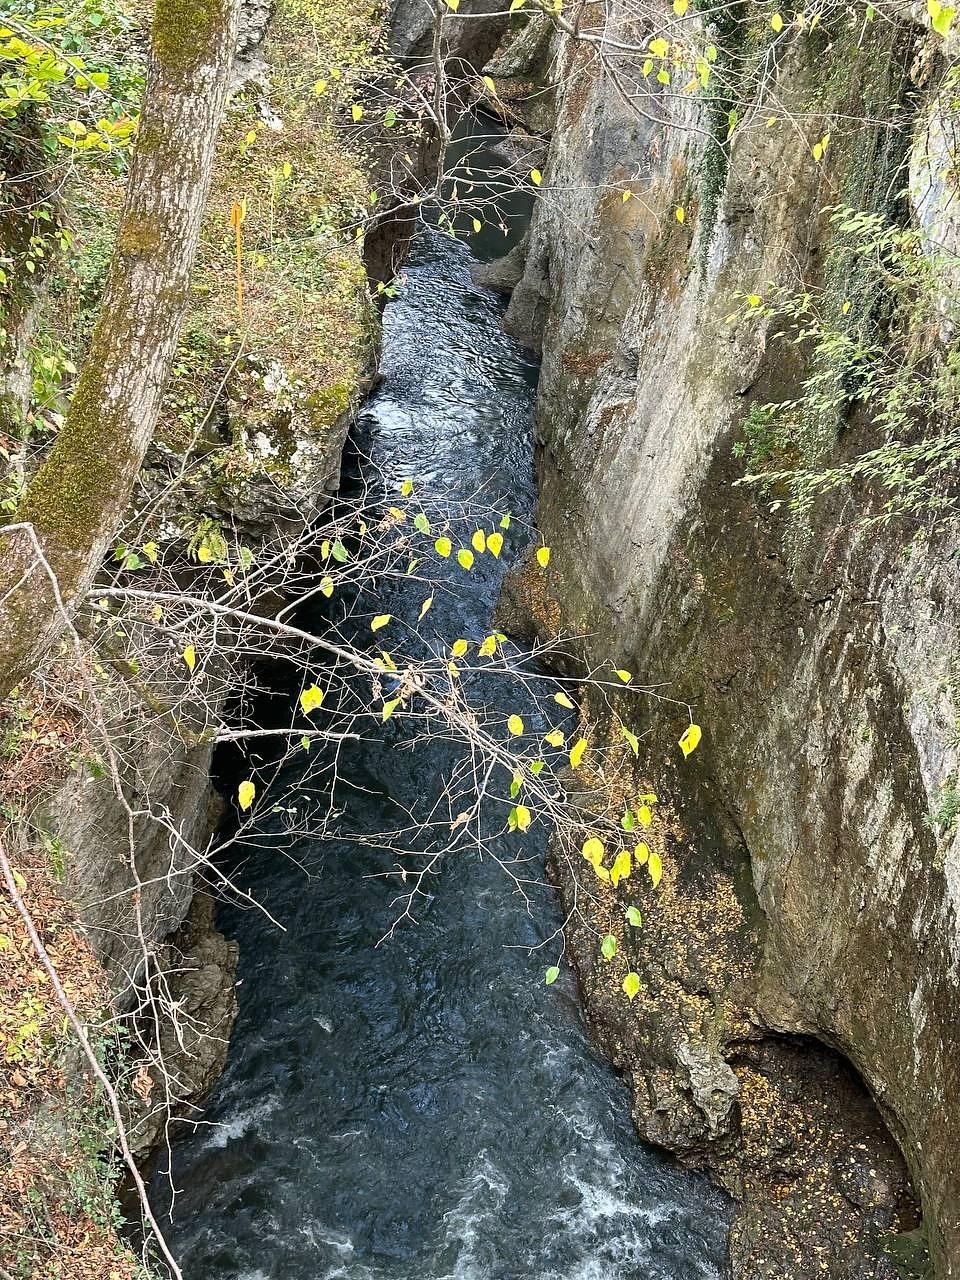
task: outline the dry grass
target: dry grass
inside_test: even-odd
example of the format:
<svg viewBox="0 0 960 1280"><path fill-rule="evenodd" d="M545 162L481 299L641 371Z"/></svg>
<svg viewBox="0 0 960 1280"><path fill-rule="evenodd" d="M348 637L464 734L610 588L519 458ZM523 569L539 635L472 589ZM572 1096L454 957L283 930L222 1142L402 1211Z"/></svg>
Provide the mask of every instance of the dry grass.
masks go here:
<svg viewBox="0 0 960 1280"><path fill-rule="evenodd" d="M63 1011L38 960L20 915L6 898L0 898L0 1228L0 1263L9 1276L86 1280L94 1276L117 1280L129 1280L143 1273L117 1237L110 1176L101 1155L105 1137L104 1111L91 1082L81 1074L64 1022ZM56 860L46 850L17 843L15 864L19 887L70 1000L88 1025L96 1026L109 1002L103 973L58 890ZM10 826L1 835L9 849Z"/></svg>

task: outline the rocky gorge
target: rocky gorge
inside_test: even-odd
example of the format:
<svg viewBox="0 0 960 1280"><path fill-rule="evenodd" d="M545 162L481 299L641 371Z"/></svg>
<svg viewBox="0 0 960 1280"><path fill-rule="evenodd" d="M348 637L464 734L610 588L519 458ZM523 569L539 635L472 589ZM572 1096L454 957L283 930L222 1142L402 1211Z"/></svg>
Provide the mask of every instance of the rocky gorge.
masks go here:
<svg viewBox="0 0 960 1280"><path fill-rule="evenodd" d="M921 15L900 7L851 36L843 14L772 52L767 8L743 6L750 57L710 28L721 55L758 64L784 123L768 128L756 100L725 103L722 121L679 92L635 93L650 42L687 10L609 15L588 4L571 24L465 3L445 20L444 57L494 84L484 103L515 130L506 152L542 173L530 232L510 258L477 274L512 294L504 326L543 356L536 406L539 529L554 553L545 588L522 571L508 580L500 607L505 630L565 644L589 663L628 669L654 691L637 759L624 748L618 775L593 780L615 813L627 792L654 788L659 798L652 834L664 861L664 881L637 937L621 929L622 895L555 859L553 874L570 915L567 942L596 1042L630 1084L634 1119L642 1139L713 1175L738 1205L729 1247L734 1277L955 1277L960 1267L957 867L957 547L951 530L863 526L846 491L827 494L796 525L787 507L738 484L746 468L736 449L753 406L801 395L806 353L777 348L772 330L732 316L743 293L760 295L797 268L823 281L836 232L825 210L831 204L878 207L900 186L912 191L904 216L951 245L951 103L942 91L943 49ZM147 952L197 1033L174 1051L181 1103L199 1098L220 1071L234 1014L236 948L215 929L210 896L197 890L192 866L215 821L209 741L186 741L152 708L130 721L136 689L121 683L117 706L131 787L119 798L111 778L75 771L46 800L42 824L68 852L64 882L99 956L128 992ZM198 502L201 509L265 545L278 527L295 539L330 503L353 409L372 377L377 332L355 257L339 266L351 299L348 377L327 369L319 433L309 378L285 350L257 352L231 386L219 423L247 447L260 433L285 457L301 451L310 465ZM399 3L388 17L394 55L424 62L433 56L433 22L426 8ZM596 934L613 932L644 989L626 1006L596 953ZM254 4L243 44L260 84L270 85L263 49L266 9ZM851 416L832 448L851 457L871 439L865 416ZM704 730L703 744L688 761L675 749L691 707ZM153 494L176 469L176 438L155 447ZM141 1151L155 1143L164 1114L139 1096ZM367 246L372 275L396 259L390 231ZM581 30L629 45L606 65ZM223 219L236 176L227 168L215 215ZM618 716L602 711L611 744L620 741ZM810 146L829 134L830 148L815 161ZM151 814L130 812L140 786ZM746 123L726 136L731 110ZM275 63L293 55L278 39Z"/></svg>

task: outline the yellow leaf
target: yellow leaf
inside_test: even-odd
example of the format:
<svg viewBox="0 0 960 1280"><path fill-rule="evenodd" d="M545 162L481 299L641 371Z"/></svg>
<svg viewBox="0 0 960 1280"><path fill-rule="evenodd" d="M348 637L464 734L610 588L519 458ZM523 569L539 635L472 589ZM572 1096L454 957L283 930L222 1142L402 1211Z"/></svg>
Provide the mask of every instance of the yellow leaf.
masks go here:
<svg viewBox="0 0 960 1280"><path fill-rule="evenodd" d="M404 479L401 485L401 496L408 497L412 495L414 487L413 480L409 477Z"/></svg>
<svg viewBox="0 0 960 1280"><path fill-rule="evenodd" d="M530 811L525 805L517 805L515 809L515 819L517 828L521 831L525 831L531 826L532 816Z"/></svg>
<svg viewBox="0 0 960 1280"><path fill-rule="evenodd" d="M301 692L299 700L301 708L304 714L308 715L321 706L323 702L325 694L315 683Z"/></svg>
<svg viewBox="0 0 960 1280"><path fill-rule="evenodd" d="M683 207L677 207L675 210L675 218L678 223L683 224L685 217L685 211Z"/></svg>
<svg viewBox="0 0 960 1280"><path fill-rule="evenodd" d="M467 640L462 638L455 641L451 648L452 655L456 658L464 656L468 650L468 644Z"/></svg>
<svg viewBox="0 0 960 1280"><path fill-rule="evenodd" d="M187 666L191 674L194 672L196 664L196 650L194 644L189 644L183 651L182 656L183 660Z"/></svg>
<svg viewBox="0 0 960 1280"><path fill-rule="evenodd" d="M673 10L677 17L681 17L685 15L688 7L688 0L673 0Z"/></svg>
<svg viewBox="0 0 960 1280"><path fill-rule="evenodd" d="M519 715L513 714L507 719L507 727L510 734L514 736L521 736L524 732L524 723L522 719Z"/></svg>
<svg viewBox="0 0 960 1280"><path fill-rule="evenodd" d="M770 25L775 32L780 32L783 28L784 23L781 13L774 13L770 19Z"/></svg>
<svg viewBox="0 0 960 1280"><path fill-rule="evenodd" d="M482 229L482 223L479 218L474 217L472 220L472 224L474 232L478 234Z"/></svg>
<svg viewBox="0 0 960 1280"><path fill-rule="evenodd" d="M151 613L152 619L156 622L161 621L164 615L163 607L157 603L153 608Z"/></svg>
<svg viewBox="0 0 960 1280"><path fill-rule="evenodd" d="M622 737L626 740L635 756L638 756L639 750L639 738L625 726L621 726L620 732Z"/></svg>
<svg viewBox="0 0 960 1280"><path fill-rule="evenodd" d="M497 93L495 83L490 76L483 76L482 82L489 92L496 97Z"/></svg>
<svg viewBox="0 0 960 1280"><path fill-rule="evenodd" d="M479 529L472 534L471 543L475 551L482 554L486 549L486 538L483 530Z"/></svg>
<svg viewBox="0 0 960 1280"><path fill-rule="evenodd" d="M474 563L474 555L469 549L463 548L457 552L457 559L462 568L466 570L470 570Z"/></svg>
<svg viewBox="0 0 960 1280"><path fill-rule="evenodd" d="M541 546L536 553L536 559L541 567L546 568L550 561L550 548L546 546Z"/></svg>
<svg viewBox="0 0 960 1280"><path fill-rule="evenodd" d="M622 193L621 199L624 204L628 202L632 198L633 194L631 190L625 189Z"/></svg>
<svg viewBox="0 0 960 1280"><path fill-rule="evenodd" d="M450 556L452 549L452 544L450 539L444 536L437 539L434 544L436 552L442 557L446 558Z"/></svg>
<svg viewBox="0 0 960 1280"><path fill-rule="evenodd" d="M500 556L503 546L503 535L497 531L487 535L486 542L487 549L496 559Z"/></svg>
<svg viewBox="0 0 960 1280"><path fill-rule="evenodd" d="M386 651L380 651L383 667L388 670L393 671L397 670L396 664L392 658L391 654Z"/></svg>
<svg viewBox="0 0 960 1280"><path fill-rule="evenodd" d="M562 747L565 742L565 736L561 730L555 729L545 735L545 741L550 745L556 748Z"/></svg>
<svg viewBox="0 0 960 1280"><path fill-rule="evenodd" d="M382 711L382 719L384 722L390 718L401 700L397 699L394 699L384 703Z"/></svg>
<svg viewBox="0 0 960 1280"><path fill-rule="evenodd" d="M585 859L596 867L601 863L604 857L605 851L603 843L596 837L591 837L584 841L582 848L582 854Z"/></svg>
<svg viewBox="0 0 960 1280"><path fill-rule="evenodd" d="M497 640L495 635L489 635L483 641L479 647L478 652L479 656L484 657L489 657L495 654L497 646Z"/></svg>
<svg viewBox="0 0 960 1280"><path fill-rule="evenodd" d="M632 862L631 855L629 850L621 850L618 854L611 869L611 882L614 887L618 884L621 879L625 879L630 876L632 869Z"/></svg>
<svg viewBox="0 0 960 1280"><path fill-rule="evenodd" d="M614 672L623 683L628 684L632 679L632 673L624 669L618 669Z"/></svg>
<svg viewBox="0 0 960 1280"><path fill-rule="evenodd" d="M851 309L851 303L848 299L842 303L842 314L847 315Z"/></svg>
<svg viewBox="0 0 960 1280"><path fill-rule="evenodd" d="M142 549L145 556L151 564L156 564L158 557L159 547L156 542L147 542Z"/></svg>
<svg viewBox="0 0 960 1280"><path fill-rule="evenodd" d="M638 820L643 827L650 827L652 820L652 811L649 806L645 804L641 804L637 811Z"/></svg>
<svg viewBox="0 0 960 1280"><path fill-rule="evenodd" d="M572 768L578 768L582 761L588 744L586 739L580 737L569 753L570 764Z"/></svg>
<svg viewBox="0 0 960 1280"><path fill-rule="evenodd" d="M424 600L421 606L419 614L419 620L422 620L433 604L433 596L431 595Z"/></svg>
<svg viewBox="0 0 960 1280"><path fill-rule="evenodd" d="M445 0L445 2L452 12L456 12L459 8L460 0Z"/></svg>
<svg viewBox="0 0 960 1280"><path fill-rule="evenodd" d="M321 96L326 92L327 86L327 81L323 79L318 79L314 85L314 91L317 96Z"/></svg>
<svg viewBox="0 0 960 1280"><path fill-rule="evenodd" d="M574 705L567 695L561 691L554 695L554 700L561 706L572 710L574 709Z"/></svg>
<svg viewBox="0 0 960 1280"><path fill-rule="evenodd" d="M361 104L356 103L351 106L351 112L354 122L359 122L363 115L363 108Z"/></svg>
<svg viewBox="0 0 960 1280"><path fill-rule="evenodd" d="M662 877L662 862L659 854L651 850L647 864L647 868L654 890L658 887Z"/></svg>
<svg viewBox="0 0 960 1280"><path fill-rule="evenodd" d="M377 615L373 620L371 624L371 630L375 632L381 629L389 623L392 615L388 614L381 615Z"/></svg>
<svg viewBox="0 0 960 1280"><path fill-rule="evenodd" d="M689 756L696 748L701 740L702 734L701 727L695 723L691 723L680 738L679 745L685 758Z"/></svg>
<svg viewBox="0 0 960 1280"><path fill-rule="evenodd" d="M536 169L530 170L530 177L535 186L539 187L542 182L542 175L540 171Z"/></svg>
<svg viewBox="0 0 960 1280"><path fill-rule="evenodd" d="M247 811L251 806L256 794L255 784L251 780L247 780L240 783L238 789L238 800L239 806L242 811Z"/></svg>
<svg viewBox="0 0 960 1280"><path fill-rule="evenodd" d="M648 862L649 854L648 846L645 843L641 842L635 846L633 853L633 858L638 866L642 866Z"/></svg>
<svg viewBox="0 0 960 1280"><path fill-rule="evenodd" d="M631 1002L639 992L641 983L639 975L635 972L631 970L625 977L621 987Z"/></svg>
<svg viewBox="0 0 960 1280"><path fill-rule="evenodd" d="M648 804L652 805L657 803L657 797L655 793L645 793L638 796L638 804Z"/></svg>

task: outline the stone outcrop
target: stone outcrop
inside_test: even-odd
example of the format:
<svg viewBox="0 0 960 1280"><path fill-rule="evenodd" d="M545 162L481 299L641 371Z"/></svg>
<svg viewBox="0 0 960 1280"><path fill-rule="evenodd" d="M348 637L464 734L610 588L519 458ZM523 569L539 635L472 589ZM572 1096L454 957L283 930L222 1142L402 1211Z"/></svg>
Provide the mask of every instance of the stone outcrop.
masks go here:
<svg viewBox="0 0 960 1280"><path fill-rule="evenodd" d="M925 1235L937 1277L960 1275L960 1061L956 819L958 551L951 533L921 535L905 551L902 528L858 526L856 505L871 498L846 492L818 504L799 534L788 511L735 484L745 469L732 450L750 406L795 394L803 369L755 327L729 321L738 294L822 271L831 243L825 204L876 207L877 193L905 177L914 121L925 121L934 50L919 28L888 26L851 41L841 31L792 41L776 67L777 126L766 128L762 108L721 147L715 122L687 96L650 91L635 112L577 43L556 35L543 69L555 68L557 119L523 277L515 289L506 323L544 354L537 410L542 537L554 548L546 600L514 582L503 613L547 635L583 636L592 661L610 659L678 702L618 700L624 722L649 729L636 777L661 795L656 832L664 854L664 883L645 905L643 935L624 939L624 956L645 980L641 996L630 1006L596 957L596 928L617 930L634 886L593 889L583 928L571 927L571 948L599 1040L631 1080L639 1131L692 1163L708 1163L742 1205L730 1248L736 1276L888 1276L894 1263L920 1275ZM688 762L676 750L692 704L704 741ZM838 448L848 456L870 443L868 427L851 419ZM924 1215L918 1236L903 1170L883 1125L901 1149ZM579 873L557 863L569 902ZM811 145L832 130L829 153L820 165ZM865 115L899 123L880 132L860 122Z"/></svg>

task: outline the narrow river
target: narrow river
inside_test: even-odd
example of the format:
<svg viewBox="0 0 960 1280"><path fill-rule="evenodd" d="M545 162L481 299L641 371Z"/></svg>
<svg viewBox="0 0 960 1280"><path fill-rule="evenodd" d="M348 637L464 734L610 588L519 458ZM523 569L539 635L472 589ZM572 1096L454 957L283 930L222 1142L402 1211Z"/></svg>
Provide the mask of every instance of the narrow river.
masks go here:
<svg viewBox="0 0 960 1280"><path fill-rule="evenodd" d="M542 978L560 946L530 952L558 929L557 904L542 885L528 910L494 859L465 852L446 866L411 924L377 945L394 916L395 885L375 876L396 858L363 841L320 844L304 840L291 852L267 816L260 826L260 848L237 874L286 929L282 933L258 912L223 906L219 926L240 943L240 1012L224 1074L199 1125L182 1134L174 1148L172 1178L177 1190L170 1236L187 1280L609 1280L688 1280L721 1275L727 1221L724 1204L703 1178L678 1171L638 1143L630 1122L628 1092L589 1046L569 974L549 988ZM423 230L404 271L407 283L385 314L384 380L359 423L359 446L388 476L415 476L418 486L447 499L485 488L487 497L528 518L534 501L530 420L538 367L501 329L502 299L471 282L471 252L463 241ZM402 751L392 721L384 741L353 744L341 763L353 785L336 799L357 836L397 825L397 807L430 804L454 746L439 741ZM487 555L427 617L435 636L481 638L488 632L502 574L520 547L508 543L500 563ZM415 612L423 592L414 584L390 587L392 613ZM543 836L523 842L527 873L542 879ZM505 860L518 857L517 836L495 839L492 850ZM157 1208L170 1210L168 1183L161 1168L154 1182Z"/></svg>

